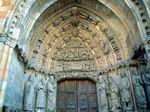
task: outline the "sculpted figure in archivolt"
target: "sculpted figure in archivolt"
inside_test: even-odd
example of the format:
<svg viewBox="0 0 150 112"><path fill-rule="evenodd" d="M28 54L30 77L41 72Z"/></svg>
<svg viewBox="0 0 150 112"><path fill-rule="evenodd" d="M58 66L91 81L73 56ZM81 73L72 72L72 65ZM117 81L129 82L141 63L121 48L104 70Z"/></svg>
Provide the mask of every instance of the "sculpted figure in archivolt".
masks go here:
<svg viewBox="0 0 150 112"><path fill-rule="evenodd" d="M47 84L47 88L48 92L47 90L48 96L47 94L48 98L48 101L47 104L48 102L47 106L48 110L47 108L48 112L55 112L56 104L56 84L57 84L55 80L54 76L50 76L50 78Z"/></svg>
<svg viewBox="0 0 150 112"><path fill-rule="evenodd" d="M33 112L34 105L34 101L35 95L34 97L35 93L35 86L34 81L35 77L33 76L29 76L29 77L26 83L25 82L24 95L24 105L23 110L26 112Z"/></svg>

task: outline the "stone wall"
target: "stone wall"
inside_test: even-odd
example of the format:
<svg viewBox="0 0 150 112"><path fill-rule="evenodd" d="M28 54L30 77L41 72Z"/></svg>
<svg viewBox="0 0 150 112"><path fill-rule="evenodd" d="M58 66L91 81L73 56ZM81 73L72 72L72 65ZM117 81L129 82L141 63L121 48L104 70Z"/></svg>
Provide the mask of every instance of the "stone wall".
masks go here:
<svg viewBox="0 0 150 112"><path fill-rule="evenodd" d="M16 52L14 50L13 54L11 66L11 69L9 71L8 80L9 84L7 85L5 97L4 104L6 106L13 110L16 109L14 110L18 109L17 110L22 108L23 100L24 83L25 79L26 79L24 73L24 68L23 63L22 63L18 60Z"/></svg>

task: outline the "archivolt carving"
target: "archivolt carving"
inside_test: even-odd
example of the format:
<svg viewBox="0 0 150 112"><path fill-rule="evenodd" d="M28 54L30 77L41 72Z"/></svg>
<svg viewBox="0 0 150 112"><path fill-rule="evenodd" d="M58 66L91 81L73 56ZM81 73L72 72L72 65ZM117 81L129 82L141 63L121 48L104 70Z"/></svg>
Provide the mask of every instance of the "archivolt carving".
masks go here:
<svg viewBox="0 0 150 112"><path fill-rule="evenodd" d="M95 14L90 12L85 9L80 8L78 7L74 7L76 8L71 8L61 14L59 14L56 16L52 17L51 22L47 24L48 21L42 24L46 26L44 30L44 34L40 34L40 36L38 40L34 42L35 46L33 50L32 48L30 52L29 60L33 60L31 58L35 59L36 57L36 53L39 58L44 58L48 55L49 56L49 60L51 60L50 58L54 57L56 56L52 55L54 50L56 50L58 41L62 40L63 37L63 42L60 48L62 47L70 41L71 41L73 37L79 37L82 41L86 41L85 42L90 49L94 51L95 48L97 48L99 52L93 54L97 55L99 55L94 57L100 57L107 55L112 55L110 58L114 58L113 60L122 60L122 56L120 50L120 45L121 45L118 40L115 40L118 36L116 32L111 30L113 29L101 18ZM45 49L44 47L46 46L49 45L53 49L49 50ZM46 59L43 59L43 62L39 62L46 65ZM113 61L108 62L106 60L103 65L108 64ZM116 53L116 59L112 56ZM43 54L42 57L38 55ZM104 26L103 24L105 24L105 28ZM29 61L29 63L33 63L31 62ZM33 65L31 64L30 64L28 65ZM36 67L32 66L33 67L35 68ZM46 68L49 69L49 67Z"/></svg>

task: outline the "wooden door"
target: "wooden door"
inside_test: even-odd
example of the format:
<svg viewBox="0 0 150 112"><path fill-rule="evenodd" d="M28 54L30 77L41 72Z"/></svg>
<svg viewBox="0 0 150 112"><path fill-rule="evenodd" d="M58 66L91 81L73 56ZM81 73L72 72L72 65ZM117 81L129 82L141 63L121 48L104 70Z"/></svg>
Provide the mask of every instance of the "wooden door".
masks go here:
<svg viewBox="0 0 150 112"><path fill-rule="evenodd" d="M58 83L57 98L57 112L98 112L97 102L96 89L95 83L89 80L66 80Z"/></svg>

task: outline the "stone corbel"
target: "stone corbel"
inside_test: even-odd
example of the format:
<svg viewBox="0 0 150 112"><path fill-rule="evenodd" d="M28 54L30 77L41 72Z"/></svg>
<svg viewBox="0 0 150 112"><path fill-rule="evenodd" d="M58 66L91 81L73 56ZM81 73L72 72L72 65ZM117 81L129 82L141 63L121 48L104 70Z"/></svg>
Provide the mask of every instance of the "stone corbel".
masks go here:
<svg viewBox="0 0 150 112"><path fill-rule="evenodd" d="M14 48L16 46L17 42L17 40L13 38L12 38L7 34L0 34L0 42L5 44L6 45L7 45L12 48Z"/></svg>

